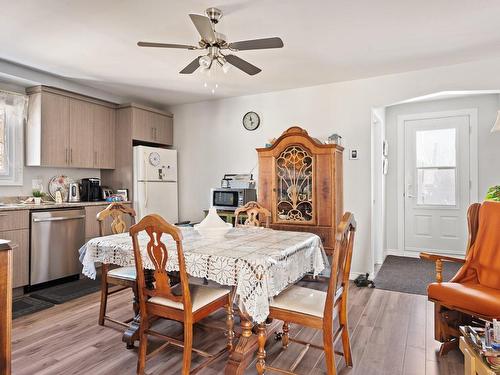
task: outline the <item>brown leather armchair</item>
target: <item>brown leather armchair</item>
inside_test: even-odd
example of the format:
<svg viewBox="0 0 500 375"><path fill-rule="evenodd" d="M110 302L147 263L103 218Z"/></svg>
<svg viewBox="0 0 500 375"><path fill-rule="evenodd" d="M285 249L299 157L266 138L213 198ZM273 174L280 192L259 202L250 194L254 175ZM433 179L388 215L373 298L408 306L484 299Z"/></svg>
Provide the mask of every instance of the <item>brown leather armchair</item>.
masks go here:
<svg viewBox="0 0 500 375"><path fill-rule="evenodd" d="M421 253L420 258L435 261L437 282L428 285L428 299L435 303L435 339L443 343L439 354L444 355L450 350L457 347L459 334L458 325L469 324L475 320L491 320L495 318L500 318L500 202L486 202L482 204L477 203L470 206L468 213L469 239L467 249L466 258L462 259L426 253ZM459 262L464 264L449 282L442 282L442 269L443 261Z"/></svg>

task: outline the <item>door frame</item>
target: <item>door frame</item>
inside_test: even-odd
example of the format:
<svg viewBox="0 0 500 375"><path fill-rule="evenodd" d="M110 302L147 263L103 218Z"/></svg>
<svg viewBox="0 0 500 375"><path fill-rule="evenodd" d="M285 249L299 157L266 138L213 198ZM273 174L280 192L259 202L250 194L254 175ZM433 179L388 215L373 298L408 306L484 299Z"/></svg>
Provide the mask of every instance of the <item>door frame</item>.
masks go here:
<svg viewBox="0 0 500 375"><path fill-rule="evenodd" d="M474 202L478 202L478 112L477 108L466 109L413 114L405 115L401 115L397 117L397 137L398 141L397 150L397 190L398 198L397 202L398 210L398 246L400 254L404 256L409 256L418 257L418 253L405 251L405 201L404 197L405 189L405 139L406 131L405 122L409 120L418 120L462 116L469 116L469 150L470 154L469 167L469 178L470 182L469 199L469 205ZM426 252L426 249L421 250Z"/></svg>

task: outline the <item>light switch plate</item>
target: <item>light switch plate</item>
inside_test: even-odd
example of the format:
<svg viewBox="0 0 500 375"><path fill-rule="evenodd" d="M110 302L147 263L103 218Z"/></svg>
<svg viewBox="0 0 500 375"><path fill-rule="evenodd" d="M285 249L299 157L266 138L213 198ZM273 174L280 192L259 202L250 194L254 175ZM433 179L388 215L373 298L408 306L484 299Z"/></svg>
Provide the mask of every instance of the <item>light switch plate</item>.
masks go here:
<svg viewBox="0 0 500 375"><path fill-rule="evenodd" d="M349 159L354 160L358 160L359 154L358 150L356 149L350 149L349 155Z"/></svg>

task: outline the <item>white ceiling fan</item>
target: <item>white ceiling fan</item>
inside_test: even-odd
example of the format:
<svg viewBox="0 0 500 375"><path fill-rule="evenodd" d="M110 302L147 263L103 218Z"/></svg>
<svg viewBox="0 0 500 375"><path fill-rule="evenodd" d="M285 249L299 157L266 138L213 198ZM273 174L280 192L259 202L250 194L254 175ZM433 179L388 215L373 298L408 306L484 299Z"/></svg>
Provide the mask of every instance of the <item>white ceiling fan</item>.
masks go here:
<svg viewBox="0 0 500 375"><path fill-rule="evenodd" d="M215 26L222 17L222 10L213 7L206 10L206 16L194 14L189 15L201 37L198 46L190 45L158 43L141 41L136 44L141 47L171 48L193 50L207 50L208 54L197 57L183 69L180 72L180 74L193 74L200 66L205 69L210 69L214 63L219 64L226 72L230 64L250 75L254 75L260 73L261 69L231 53L246 50L250 50L280 48L284 46L283 42L280 37L275 37L242 41L229 43L224 35L215 31Z"/></svg>

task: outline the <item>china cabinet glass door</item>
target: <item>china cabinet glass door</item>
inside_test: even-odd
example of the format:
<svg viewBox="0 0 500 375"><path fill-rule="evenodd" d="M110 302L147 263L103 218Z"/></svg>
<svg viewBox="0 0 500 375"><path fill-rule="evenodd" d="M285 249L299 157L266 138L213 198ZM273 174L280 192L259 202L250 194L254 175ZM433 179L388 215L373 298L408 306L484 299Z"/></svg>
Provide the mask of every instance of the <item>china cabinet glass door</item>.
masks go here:
<svg viewBox="0 0 500 375"><path fill-rule="evenodd" d="M275 211L276 217L278 222L291 223L314 223L315 219L314 196L314 164L313 166L314 159L308 151L299 145L292 145L285 149L276 159L276 168Z"/></svg>

